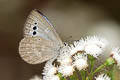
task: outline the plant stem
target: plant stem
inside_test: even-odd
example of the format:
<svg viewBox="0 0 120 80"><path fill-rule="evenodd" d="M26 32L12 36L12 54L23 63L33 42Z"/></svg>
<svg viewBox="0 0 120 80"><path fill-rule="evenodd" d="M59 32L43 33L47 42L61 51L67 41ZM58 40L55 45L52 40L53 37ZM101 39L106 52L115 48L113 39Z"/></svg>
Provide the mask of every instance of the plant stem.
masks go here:
<svg viewBox="0 0 120 80"><path fill-rule="evenodd" d="M86 80L89 80L88 76L87 75Z"/></svg>
<svg viewBox="0 0 120 80"><path fill-rule="evenodd" d="M111 78L111 80L117 80L115 78L115 74L116 70L115 65L112 65L111 69L108 74Z"/></svg>
<svg viewBox="0 0 120 80"><path fill-rule="evenodd" d="M105 63L101 65L91 74L93 75L97 72L98 72L102 69L108 64Z"/></svg>
<svg viewBox="0 0 120 80"><path fill-rule="evenodd" d="M92 73L94 68L95 59L93 58L91 61L91 72L89 73Z"/></svg>
<svg viewBox="0 0 120 80"><path fill-rule="evenodd" d="M93 56L89 55L88 54L88 58L90 66L90 72L88 76L93 73L94 66L95 62L95 58ZM93 76L90 77L91 79L92 77ZM87 78L89 79L89 77Z"/></svg>
<svg viewBox="0 0 120 80"><path fill-rule="evenodd" d="M101 65L94 71L95 72L90 73L89 78L89 80L92 80L95 73L98 72L106 66L106 63L105 63Z"/></svg>
<svg viewBox="0 0 120 80"><path fill-rule="evenodd" d="M93 77L96 72L98 72L105 67L113 65L115 62L115 60L111 57L107 59L105 59L107 60L94 71L95 72L90 73L89 78L89 80L92 80Z"/></svg>
<svg viewBox="0 0 120 80"><path fill-rule="evenodd" d="M70 80L79 80L78 77L76 70L73 74L72 76L71 74L70 78L69 76Z"/></svg>
<svg viewBox="0 0 120 80"><path fill-rule="evenodd" d="M86 71L82 70L80 72L82 80L85 80L86 75Z"/></svg>
<svg viewBox="0 0 120 80"><path fill-rule="evenodd" d="M89 55L88 56L89 62L91 67L90 72L91 74L93 71L95 62L95 58L93 56Z"/></svg>

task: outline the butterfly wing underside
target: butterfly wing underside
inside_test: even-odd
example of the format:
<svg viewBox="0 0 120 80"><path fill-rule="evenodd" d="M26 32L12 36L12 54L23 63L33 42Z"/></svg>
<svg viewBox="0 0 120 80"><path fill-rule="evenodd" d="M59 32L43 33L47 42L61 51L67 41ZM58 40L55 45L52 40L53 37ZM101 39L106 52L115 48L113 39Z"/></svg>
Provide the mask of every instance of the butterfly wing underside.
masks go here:
<svg viewBox="0 0 120 80"><path fill-rule="evenodd" d="M58 49L59 50L62 45L63 45L61 40L60 38L51 24L48 20L42 13L37 10L33 10L28 17L24 26L24 37L21 41L19 45L19 51L20 55L24 61L25 61L31 64L36 64L44 62L52 58L58 54L59 53Z"/></svg>
<svg viewBox="0 0 120 80"><path fill-rule="evenodd" d="M26 37L22 39L19 45L19 52L23 60L31 64L36 64L41 63L54 57L57 53L57 52L54 47L55 47L54 43L51 41L46 40L39 37Z"/></svg>
<svg viewBox="0 0 120 80"><path fill-rule="evenodd" d="M46 16L43 15L40 11L35 9L36 10L31 11L30 15L29 15L25 24L24 31L24 37L31 36L39 36L45 39L55 41L53 42L57 44L55 45L62 46L63 45L61 40L59 36L56 31L52 25L48 20Z"/></svg>

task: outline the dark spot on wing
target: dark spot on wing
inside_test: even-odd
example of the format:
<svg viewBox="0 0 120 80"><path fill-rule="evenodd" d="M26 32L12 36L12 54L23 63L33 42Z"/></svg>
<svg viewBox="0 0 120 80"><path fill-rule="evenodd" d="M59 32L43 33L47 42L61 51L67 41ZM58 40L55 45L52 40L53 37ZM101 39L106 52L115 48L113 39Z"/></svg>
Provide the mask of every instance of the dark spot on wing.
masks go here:
<svg viewBox="0 0 120 80"><path fill-rule="evenodd" d="M34 25L33 30L36 30L38 28L35 26Z"/></svg>
<svg viewBox="0 0 120 80"><path fill-rule="evenodd" d="M33 35L36 35L36 31L35 32L34 30Z"/></svg>
<svg viewBox="0 0 120 80"><path fill-rule="evenodd" d="M36 25L38 23L33 23Z"/></svg>
<svg viewBox="0 0 120 80"><path fill-rule="evenodd" d="M37 9L34 10L37 11L39 14L40 12L40 16L41 14L47 22L51 25L52 25L49 21L49 19L41 12Z"/></svg>

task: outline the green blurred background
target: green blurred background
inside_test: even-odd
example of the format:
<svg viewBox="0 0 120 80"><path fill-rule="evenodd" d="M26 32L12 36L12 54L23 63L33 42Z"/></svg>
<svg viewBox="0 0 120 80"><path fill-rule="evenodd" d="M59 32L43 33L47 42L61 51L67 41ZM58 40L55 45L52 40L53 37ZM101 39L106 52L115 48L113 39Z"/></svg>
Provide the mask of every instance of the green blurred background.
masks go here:
<svg viewBox="0 0 120 80"><path fill-rule="evenodd" d="M120 0L0 0L0 80L27 80L36 74L41 74L44 64L32 65L29 64L23 61L20 57L18 52L18 48L19 42L22 38L23 28L24 23L30 11L34 9L38 9L46 15L49 19L51 23L52 23L59 34L63 41L72 42L70 41L81 39L79 38L88 35L99 35L104 37L108 39L111 43L115 45L119 45L120 43L120 16ZM107 54L103 54L105 55L109 56Z"/></svg>

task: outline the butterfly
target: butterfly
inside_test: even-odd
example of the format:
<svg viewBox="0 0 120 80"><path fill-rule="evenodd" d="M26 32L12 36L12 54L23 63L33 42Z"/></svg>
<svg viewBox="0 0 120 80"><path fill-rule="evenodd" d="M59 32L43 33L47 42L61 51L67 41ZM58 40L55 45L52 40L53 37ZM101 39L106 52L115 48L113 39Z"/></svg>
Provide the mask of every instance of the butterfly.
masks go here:
<svg viewBox="0 0 120 80"><path fill-rule="evenodd" d="M28 16L28 17L25 23L23 31L24 31L24 38L20 41L19 46L19 53L22 59L28 63L33 64L38 64L46 61L52 58L53 58L59 54L60 49L63 45L63 43L56 31L45 15L40 12L39 10L35 9L33 10L32 10Z"/></svg>

